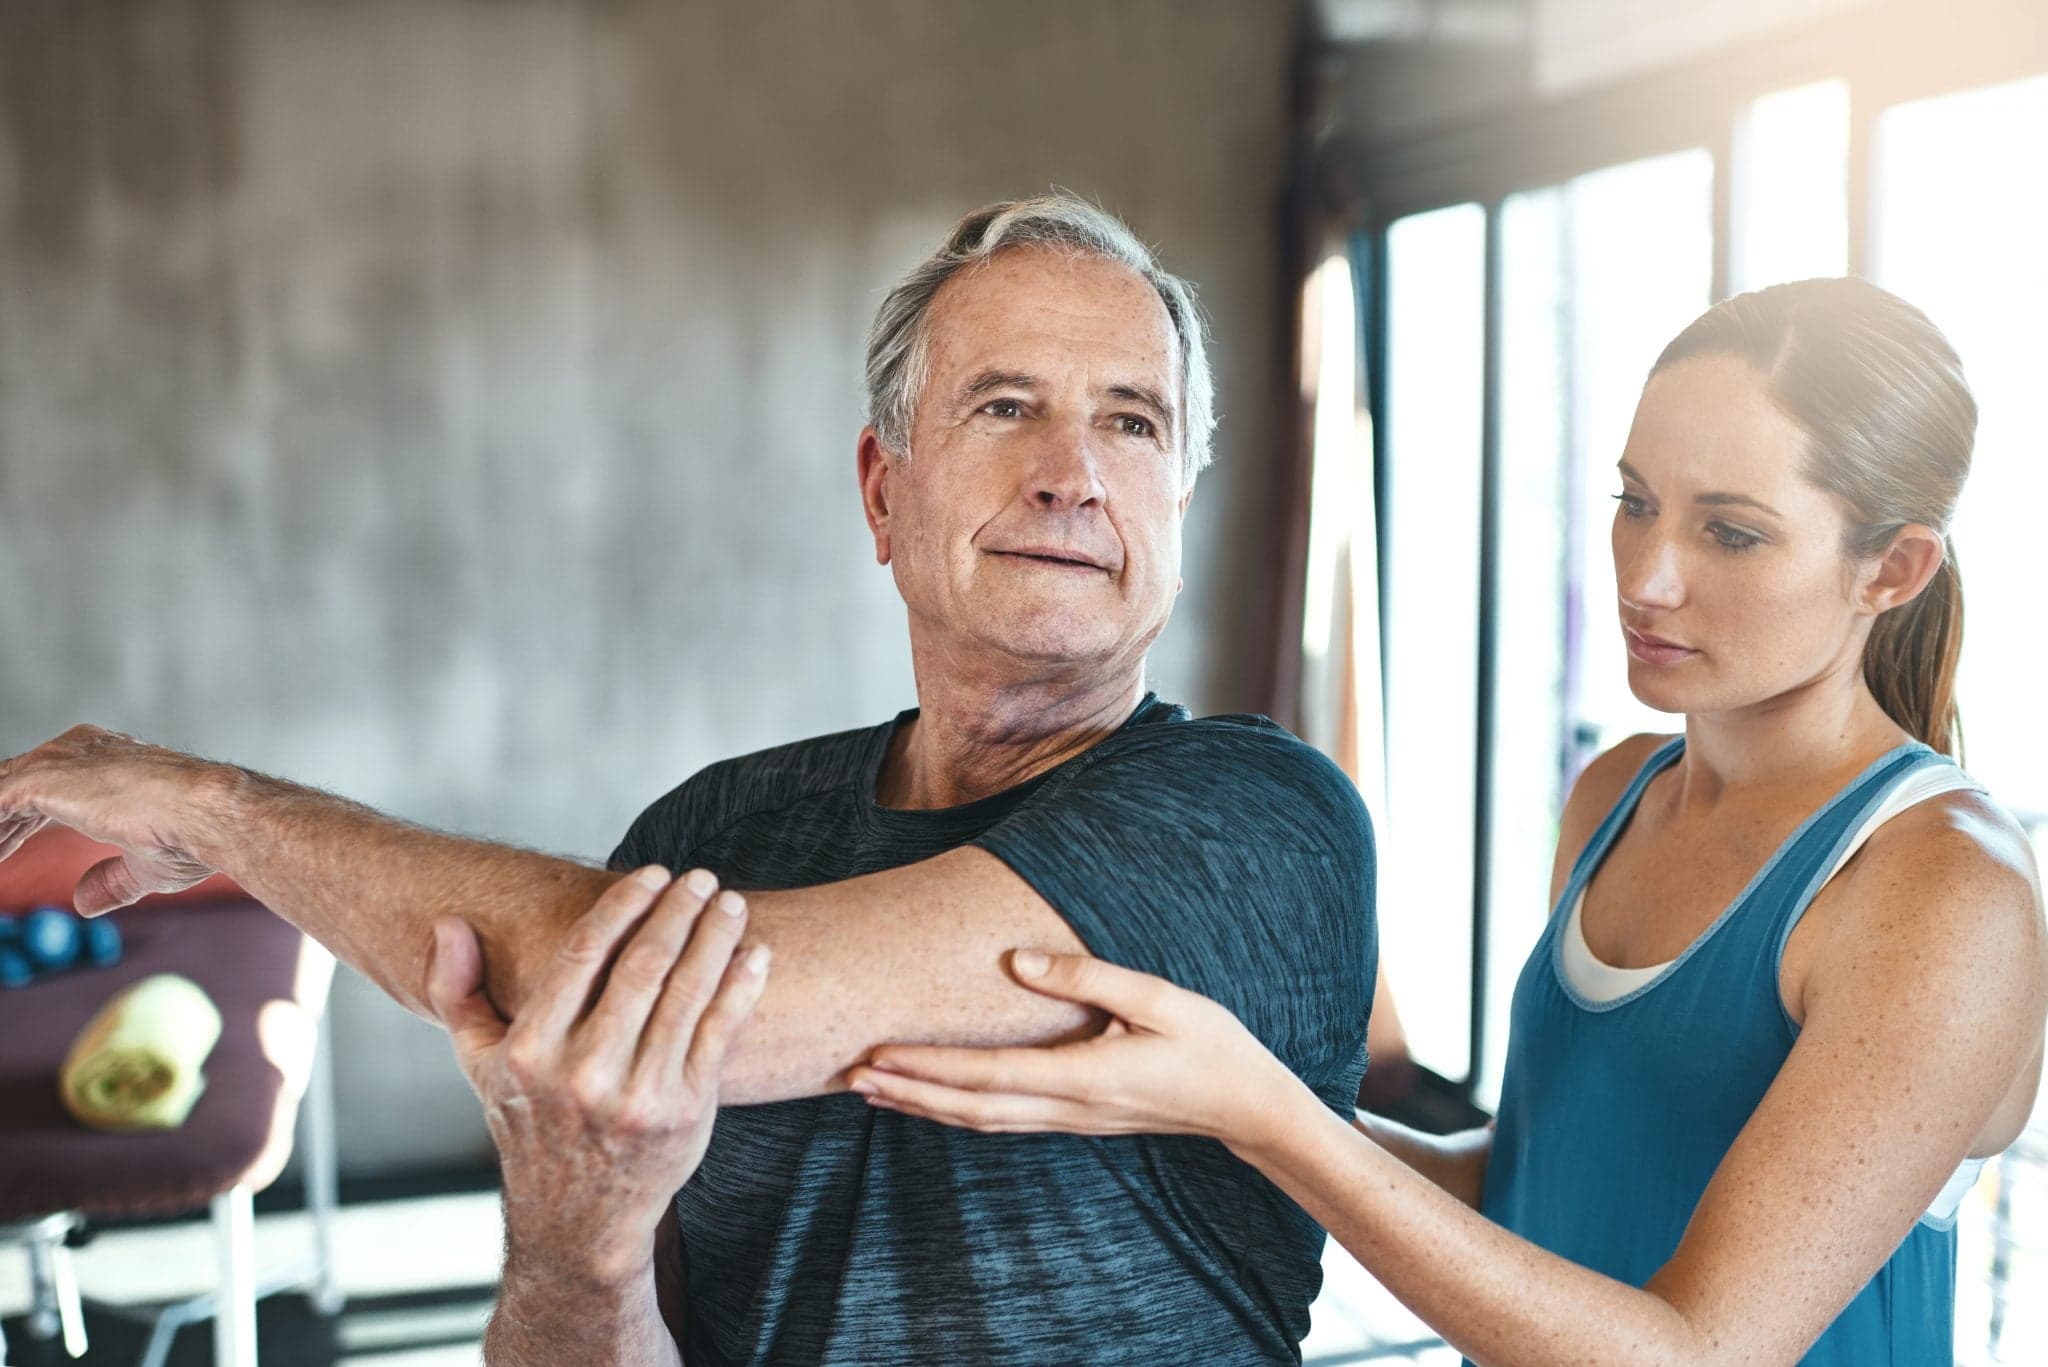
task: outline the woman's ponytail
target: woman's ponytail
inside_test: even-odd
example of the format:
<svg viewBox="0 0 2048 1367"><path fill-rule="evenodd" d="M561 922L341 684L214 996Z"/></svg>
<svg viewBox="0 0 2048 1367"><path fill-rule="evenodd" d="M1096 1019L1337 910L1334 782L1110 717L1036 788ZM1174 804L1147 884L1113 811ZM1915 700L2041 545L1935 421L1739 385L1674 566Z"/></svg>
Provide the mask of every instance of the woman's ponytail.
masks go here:
<svg viewBox="0 0 2048 1367"><path fill-rule="evenodd" d="M1961 760L1961 723L1955 699L1956 672L1963 638L1963 595L1959 569L1951 546L1933 578L1915 599L1878 617L1864 650L1864 672L1867 685L1880 706L1901 728L1940 753Z"/></svg>

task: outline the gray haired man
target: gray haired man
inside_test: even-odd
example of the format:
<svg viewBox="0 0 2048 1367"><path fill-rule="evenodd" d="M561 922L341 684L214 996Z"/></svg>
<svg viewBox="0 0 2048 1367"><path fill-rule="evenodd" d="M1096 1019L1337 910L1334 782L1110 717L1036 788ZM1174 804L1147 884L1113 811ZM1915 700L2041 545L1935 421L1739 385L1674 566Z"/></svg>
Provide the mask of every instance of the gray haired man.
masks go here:
<svg viewBox="0 0 2048 1367"><path fill-rule="evenodd" d="M1004 953L1017 946L1100 955L1217 997L1342 1113L1358 1084L1375 963L1372 836L1355 790L1331 764L1263 718L1192 718L1146 691L1143 664L1180 588L1181 526L1213 429L1207 356L1193 296L1111 215L1062 195L974 211L884 301L869 344L870 423L858 438L860 489L875 548L906 602L919 705L888 722L711 765L646 810L603 871L407 827L327 796L84 728L0 767L0 854L46 819L75 825L128 851L87 880L80 901L100 909L222 869L413 1007L445 1021L491 1115L506 1169L507 1275L486 1351L494 1362L808 1363L1295 1362L1318 1281L1322 1232L1256 1173L1208 1140L975 1135L869 1107L839 1079L882 1042L1029 1043L1090 1031L1101 1023L1009 980ZM741 945L743 935L774 952L772 979ZM670 1283L670 1341L656 1312L657 1282Z"/></svg>

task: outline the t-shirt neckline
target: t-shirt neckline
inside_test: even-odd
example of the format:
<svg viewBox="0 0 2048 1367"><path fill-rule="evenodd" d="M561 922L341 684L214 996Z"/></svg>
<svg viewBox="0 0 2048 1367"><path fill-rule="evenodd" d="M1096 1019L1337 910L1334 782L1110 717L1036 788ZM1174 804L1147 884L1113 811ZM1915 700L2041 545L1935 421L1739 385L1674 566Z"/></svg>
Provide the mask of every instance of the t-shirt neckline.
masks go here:
<svg viewBox="0 0 2048 1367"><path fill-rule="evenodd" d="M868 814L878 821L916 823L922 825L970 824L991 812L1000 813L1023 799L1051 778L1088 758L1100 746L1126 733L1159 706L1171 711L1173 705L1162 703L1155 691L1147 690L1124 722L1095 746L1015 785L971 802L943 808L895 808L882 805L877 799L879 773L897 730L920 714L918 706L902 710L894 719L875 728L875 737L861 769L861 797Z"/></svg>

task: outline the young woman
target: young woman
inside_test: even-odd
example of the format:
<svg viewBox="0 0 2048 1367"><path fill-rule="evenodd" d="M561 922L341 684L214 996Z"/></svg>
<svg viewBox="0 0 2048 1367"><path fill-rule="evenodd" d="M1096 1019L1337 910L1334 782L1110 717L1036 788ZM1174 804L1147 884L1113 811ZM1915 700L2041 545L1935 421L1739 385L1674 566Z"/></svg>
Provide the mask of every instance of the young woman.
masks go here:
<svg viewBox="0 0 2048 1367"><path fill-rule="evenodd" d="M1290 1194L1407 1305L1474 1361L1510 1363L1947 1363L1952 1357L1956 1203L1981 1164L2023 1128L2041 1074L2048 963L2039 881L2022 831L1951 760L1963 595L1946 531L1968 468L1977 414L1952 348L1921 312L1870 284L1844 278L1783 285L1720 303L1674 339L1651 372L1621 462L1612 543L1633 693L1685 718L1682 736L1632 738L1595 761L1574 786L1562 819L1547 930L1518 982L1498 1127L1438 1140L1375 1119L1335 1117L1222 1008L1161 981L1093 960L1017 952L1012 969L1027 987L1107 1011L1112 1024L1096 1039L1040 1051L889 1047L849 1079L874 1104L989 1131L1183 1132L1217 1138Z"/></svg>

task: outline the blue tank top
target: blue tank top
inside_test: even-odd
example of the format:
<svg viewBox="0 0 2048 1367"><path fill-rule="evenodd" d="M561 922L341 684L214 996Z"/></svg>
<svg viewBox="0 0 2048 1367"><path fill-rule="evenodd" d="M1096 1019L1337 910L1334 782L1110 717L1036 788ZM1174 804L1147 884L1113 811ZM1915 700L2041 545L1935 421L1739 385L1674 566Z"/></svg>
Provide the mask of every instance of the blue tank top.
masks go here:
<svg viewBox="0 0 2048 1367"><path fill-rule="evenodd" d="M1894 781L1922 766L1952 762L1916 741L1885 754L1805 820L1707 930L1653 980L1613 1002L1593 1003L1570 989L1558 958L1568 913L1630 818L1650 780L1684 753L1682 736L1655 751L1582 852L1515 989L1500 1109L1481 1201L1484 1214L1547 1250L1634 1286L1642 1286L1671 1257L1713 1173L1778 1073L1799 1032L1780 1000L1780 965L1787 938L1854 834ZM1831 1367L1952 1363L1956 1251L1955 1229L1921 1221L1801 1360Z"/></svg>

